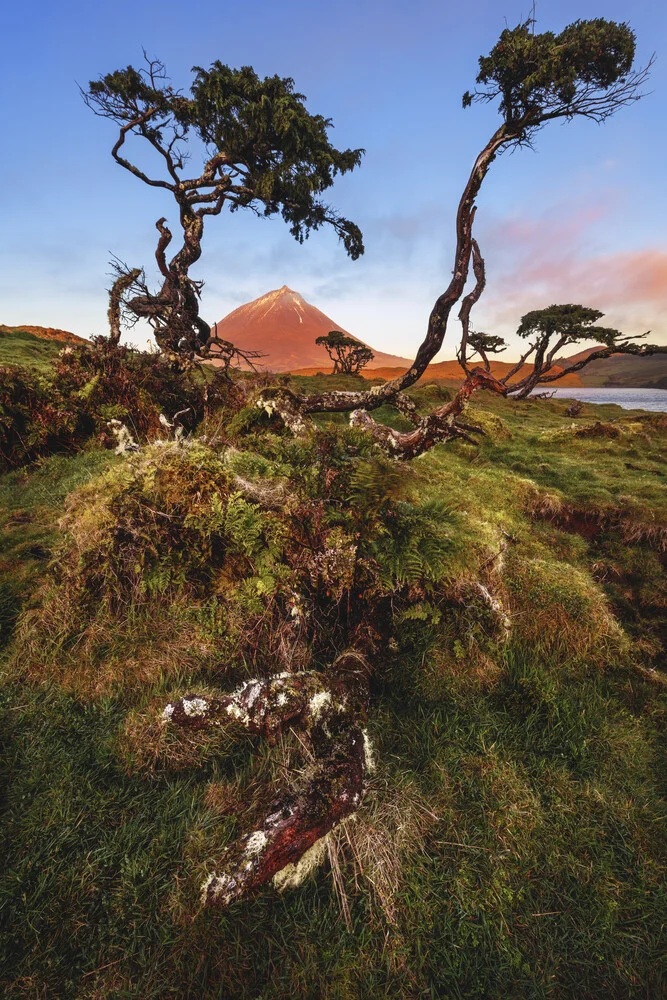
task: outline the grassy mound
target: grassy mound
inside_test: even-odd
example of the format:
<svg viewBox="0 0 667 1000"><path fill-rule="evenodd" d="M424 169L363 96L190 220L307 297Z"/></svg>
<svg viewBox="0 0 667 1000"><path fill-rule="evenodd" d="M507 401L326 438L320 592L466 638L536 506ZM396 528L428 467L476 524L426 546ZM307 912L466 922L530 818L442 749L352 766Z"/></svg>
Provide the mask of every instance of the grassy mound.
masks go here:
<svg viewBox="0 0 667 1000"><path fill-rule="evenodd" d="M453 997L624 998L661 995L664 988L665 837L665 655L667 604L661 529L667 522L664 488L665 418L623 413L614 407L588 407L575 426L610 425L614 433L575 433L564 402L481 399L469 416L488 432L480 446L440 446L405 470L377 457L363 435L334 422L303 442L251 427L234 441L156 444L130 457L99 450L55 457L0 478L1 557L6 583L0 593L0 626L5 639L1 707L4 863L0 883L0 981L6 997L111 998ZM329 839L327 862L298 890L281 894L272 888L221 913L200 910L197 887L226 844L250 828L272 790L309 766L296 736L267 744L228 741L224 732L176 734L156 724L163 704L184 692L226 690L248 676L325 662L328 649L366 641L376 666L368 725L377 766L364 806Z"/></svg>
<svg viewBox="0 0 667 1000"><path fill-rule="evenodd" d="M43 338L21 328L0 327L0 366L15 365L31 368L40 372L47 373L65 345L61 342Z"/></svg>

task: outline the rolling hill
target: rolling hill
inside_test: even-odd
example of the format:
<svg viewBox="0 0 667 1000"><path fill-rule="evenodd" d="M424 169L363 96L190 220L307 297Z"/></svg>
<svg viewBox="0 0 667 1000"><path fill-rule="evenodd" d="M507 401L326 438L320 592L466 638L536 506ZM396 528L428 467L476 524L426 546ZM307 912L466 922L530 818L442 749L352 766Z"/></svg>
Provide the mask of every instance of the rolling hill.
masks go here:
<svg viewBox="0 0 667 1000"><path fill-rule="evenodd" d="M620 354L616 354L606 359L602 359L591 362L589 366L577 373L583 385L587 387L649 388L660 388L667 389L667 354L660 354L643 357ZM580 352L566 359L559 359L560 364L572 364L587 357L600 347L593 347Z"/></svg>
<svg viewBox="0 0 667 1000"><path fill-rule="evenodd" d="M46 370L62 348L69 344L78 344L87 343L84 339L70 332L55 328L47 328L36 326L11 327L6 325L0 325L0 364L21 365Z"/></svg>

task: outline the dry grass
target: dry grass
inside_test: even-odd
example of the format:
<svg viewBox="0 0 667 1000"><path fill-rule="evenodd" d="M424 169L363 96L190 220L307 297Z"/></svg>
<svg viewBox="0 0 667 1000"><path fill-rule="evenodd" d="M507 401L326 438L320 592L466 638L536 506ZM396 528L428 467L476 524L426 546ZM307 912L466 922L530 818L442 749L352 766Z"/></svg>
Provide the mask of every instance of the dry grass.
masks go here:
<svg viewBox="0 0 667 1000"><path fill-rule="evenodd" d="M405 782L398 788L382 778L375 778L371 783L363 807L328 834L327 847L333 882L341 913L349 931L353 930L350 908L350 896L362 894L368 898L372 918L398 929L400 921L399 894L404 880L405 866L408 859L423 849L425 834L439 819L429 809L413 782Z"/></svg>
<svg viewBox="0 0 667 1000"><path fill-rule="evenodd" d="M62 589L51 593L39 608L25 613L19 621L18 636L10 666L10 673L30 683L56 682L66 691L88 698L95 698L122 691L140 691L167 678L180 675L184 671L197 671L214 661L216 651L211 637L182 604L168 605L157 603L149 614L130 608L125 618L104 613L83 624L78 634L72 630L79 609L71 604L69 591Z"/></svg>
<svg viewBox="0 0 667 1000"><path fill-rule="evenodd" d="M605 594L589 573L570 564L545 559L513 557L508 562L508 584L512 594L510 611L515 635L522 641L532 644L565 644L573 656L587 655L592 663L604 665L611 653L619 653L627 649L628 639L611 610Z"/></svg>

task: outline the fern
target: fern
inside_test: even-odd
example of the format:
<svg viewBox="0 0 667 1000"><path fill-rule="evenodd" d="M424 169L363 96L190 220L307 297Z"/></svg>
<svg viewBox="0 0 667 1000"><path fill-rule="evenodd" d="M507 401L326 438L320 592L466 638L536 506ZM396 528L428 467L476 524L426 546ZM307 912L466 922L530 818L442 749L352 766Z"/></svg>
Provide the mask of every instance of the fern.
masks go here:
<svg viewBox="0 0 667 1000"><path fill-rule="evenodd" d="M432 501L418 507L405 502L394 505L385 517L381 534L370 544L371 553L378 565L383 583L393 589L406 584L427 586L438 582L447 576L452 543L448 529L453 526L454 516L444 501Z"/></svg>

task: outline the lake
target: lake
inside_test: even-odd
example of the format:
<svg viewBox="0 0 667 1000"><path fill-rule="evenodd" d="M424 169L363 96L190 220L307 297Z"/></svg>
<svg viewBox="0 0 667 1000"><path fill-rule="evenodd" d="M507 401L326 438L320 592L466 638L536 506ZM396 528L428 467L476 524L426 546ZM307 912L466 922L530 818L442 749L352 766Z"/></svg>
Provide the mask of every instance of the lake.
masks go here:
<svg viewBox="0 0 667 1000"><path fill-rule="evenodd" d="M652 411L667 412L667 390L663 389L594 387L596 388L557 388L554 393L554 398L568 398L596 404L615 404L625 409L640 409Z"/></svg>

